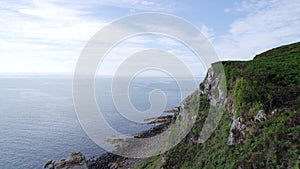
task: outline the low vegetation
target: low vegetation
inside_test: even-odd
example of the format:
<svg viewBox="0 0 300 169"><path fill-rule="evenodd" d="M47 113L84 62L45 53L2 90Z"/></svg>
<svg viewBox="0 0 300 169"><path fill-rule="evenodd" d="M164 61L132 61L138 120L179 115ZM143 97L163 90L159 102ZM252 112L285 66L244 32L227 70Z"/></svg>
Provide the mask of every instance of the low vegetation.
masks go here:
<svg viewBox="0 0 300 169"><path fill-rule="evenodd" d="M190 108L198 111L198 116L195 124L188 135L176 146L167 152L161 155L149 158L142 163L136 165L136 168L149 169L161 168L204 169L221 168L219 169L230 168L291 168L298 169L300 158L300 43L296 43L290 45L279 47L258 55L252 61L227 61L223 63L227 84L228 100L234 100L235 116L251 121L259 110L264 110L269 117L266 121L258 123L252 128L248 137L243 143L231 146L227 144L233 116L230 112L225 112L217 128L213 134L203 145L194 141L198 139L210 107L207 95L202 95L196 99L191 99ZM271 114L273 110L281 110L277 113Z"/></svg>

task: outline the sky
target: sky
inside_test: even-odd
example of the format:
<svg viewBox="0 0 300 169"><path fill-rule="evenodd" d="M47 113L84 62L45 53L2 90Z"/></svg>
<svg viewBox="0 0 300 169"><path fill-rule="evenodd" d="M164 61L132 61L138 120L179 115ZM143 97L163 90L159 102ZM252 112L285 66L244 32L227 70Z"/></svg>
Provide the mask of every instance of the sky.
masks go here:
<svg viewBox="0 0 300 169"><path fill-rule="evenodd" d="M78 59L82 50L93 35L103 27L120 18L145 12L156 12L174 15L186 20L198 28L210 42L214 48L220 60L250 60L256 55L268 49L295 42L300 41L300 5L299 0L228 0L224 1L216 0L205 1L193 0L180 1L176 0L97 0L73 1L63 0L9 0L11 1L0 1L0 73L73 73ZM107 56L98 70L99 74L112 75L126 57L140 51L150 48L154 48L167 51L177 56L190 66L193 73L198 76L203 76L204 69L195 59L192 52L181 43L171 38L158 35L144 35L126 39L114 47Z"/></svg>

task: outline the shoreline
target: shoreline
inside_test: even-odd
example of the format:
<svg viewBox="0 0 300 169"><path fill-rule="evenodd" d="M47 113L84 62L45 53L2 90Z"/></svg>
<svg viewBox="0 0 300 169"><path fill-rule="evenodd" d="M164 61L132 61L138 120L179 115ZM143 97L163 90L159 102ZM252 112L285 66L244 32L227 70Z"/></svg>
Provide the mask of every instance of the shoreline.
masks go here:
<svg viewBox="0 0 300 169"><path fill-rule="evenodd" d="M110 152L107 152L95 159L89 160L87 160L88 168L89 169L100 169L98 168L104 169L121 168L132 169L136 164L141 162L145 160L144 158L132 158L124 157L114 154ZM169 115L163 116L147 119L145 119L145 121L149 121L148 124L156 124L156 125L149 129L141 132L132 134L134 138L149 138L161 133L167 129L173 120L176 116L176 113L172 114L174 115Z"/></svg>
<svg viewBox="0 0 300 169"><path fill-rule="evenodd" d="M85 157L81 152L75 152L70 154L70 157L66 159L61 159L60 161L48 160L44 165L44 169L59 169L68 168L73 169L71 168L82 169L111 169L124 168L131 169L136 164L141 162L146 159L140 158L132 158L124 157L114 154L110 152L106 152L98 157L94 157L87 159ZM132 136L134 138L147 138L152 137L163 132L163 131L167 130L170 125L174 120L178 114L179 107L175 107L176 109L165 110L164 112L173 113L167 115L145 119L149 125L154 125L150 129L136 133L133 133ZM128 142L130 145L130 140Z"/></svg>

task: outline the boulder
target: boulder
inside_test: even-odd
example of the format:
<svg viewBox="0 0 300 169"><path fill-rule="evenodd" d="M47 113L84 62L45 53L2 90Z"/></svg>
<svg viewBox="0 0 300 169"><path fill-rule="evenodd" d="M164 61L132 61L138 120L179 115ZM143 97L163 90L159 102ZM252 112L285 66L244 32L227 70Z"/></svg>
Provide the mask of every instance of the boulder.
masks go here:
<svg viewBox="0 0 300 169"><path fill-rule="evenodd" d="M58 162L56 162L53 160L49 160L47 161L49 162L45 163L44 168L49 169L87 169L87 165L86 163L85 156L80 152L75 152L70 154L70 158L68 159L63 159Z"/></svg>
<svg viewBox="0 0 300 169"><path fill-rule="evenodd" d="M246 130L247 126L245 124L241 123L241 120L239 116L238 118L234 119L231 126L230 130L230 134L228 140L228 145L233 145L242 143L245 140L246 136Z"/></svg>
<svg viewBox="0 0 300 169"><path fill-rule="evenodd" d="M54 169L55 167L55 161L53 160L49 160L45 163L44 168L49 169Z"/></svg>
<svg viewBox="0 0 300 169"><path fill-rule="evenodd" d="M267 120L267 116L264 110L259 110L259 111L255 117L254 118L255 122L258 123L262 122Z"/></svg>

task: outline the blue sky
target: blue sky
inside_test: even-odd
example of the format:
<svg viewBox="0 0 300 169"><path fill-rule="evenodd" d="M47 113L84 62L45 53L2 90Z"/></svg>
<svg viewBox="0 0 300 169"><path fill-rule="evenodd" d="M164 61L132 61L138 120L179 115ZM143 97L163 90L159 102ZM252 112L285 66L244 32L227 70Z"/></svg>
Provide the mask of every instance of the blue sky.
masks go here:
<svg viewBox="0 0 300 169"><path fill-rule="evenodd" d="M254 55L274 47L294 42L300 41L300 5L299 0L250 0L246 1L232 0L221 1L213 0L209 1L189 0L182 1L176 0L166 0L162 1L154 0L87 0L83 1L49 0L45 1L33 0L9 1L0 1L0 73L70 73L74 72L76 61L88 40L105 25L119 18L143 12L158 12L176 15L187 20L200 29L205 36L209 39L216 51L220 60L247 60L252 59ZM191 65L193 73L200 76L202 71L192 58L191 52L186 49L179 48L180 44L174 40L164 37L145 36L128 39L111 51L106 62L99 70L102 74L112 74L122 60L121 55L126 56L144 49L150 46L168 51L177 55L181 55L184 62Z"/></svg>

